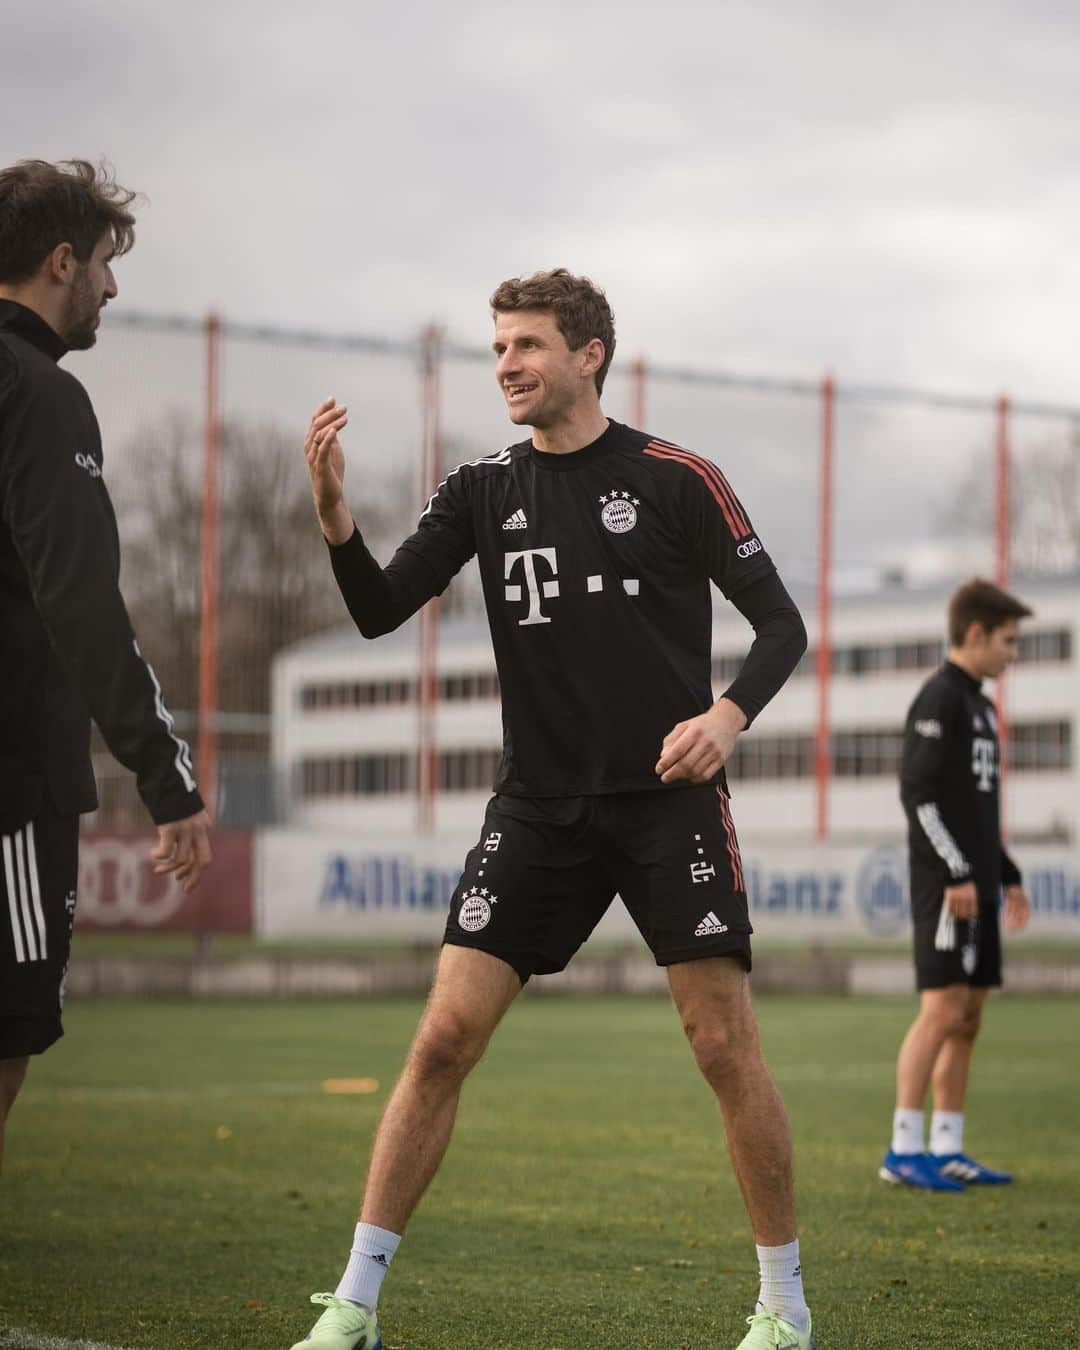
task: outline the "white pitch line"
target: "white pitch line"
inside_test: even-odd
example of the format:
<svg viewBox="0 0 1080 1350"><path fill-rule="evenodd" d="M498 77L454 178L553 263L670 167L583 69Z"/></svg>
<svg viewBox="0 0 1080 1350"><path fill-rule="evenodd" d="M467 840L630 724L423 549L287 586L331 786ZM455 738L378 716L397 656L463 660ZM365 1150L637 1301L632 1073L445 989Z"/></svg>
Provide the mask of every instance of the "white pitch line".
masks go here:
<svg viewBox="0 0 1080 1350"><path fill-rule="evenodd" d="M0 1326L0 1346L10 1350L124 1350L124 1348L103 1343L84 1340L74 1340L35 1333L22 1328Z"/></svg>

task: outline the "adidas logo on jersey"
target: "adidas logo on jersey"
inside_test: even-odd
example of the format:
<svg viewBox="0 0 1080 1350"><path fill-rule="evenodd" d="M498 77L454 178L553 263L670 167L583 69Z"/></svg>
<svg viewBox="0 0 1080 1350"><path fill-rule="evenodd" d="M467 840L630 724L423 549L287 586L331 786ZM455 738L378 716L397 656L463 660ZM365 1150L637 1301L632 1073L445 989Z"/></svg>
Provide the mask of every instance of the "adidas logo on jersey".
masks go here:
<svg viewBox="0 0 1080 1350"><path fill-rule="evenodd" d="M524 510L519 508L506 520L502 526L502 530L518 530L527 528L528 522Z"/></svg>
<svg viewBox="0 0 1080 1350"><path fill-rule="evenodd" d="M695 936L704 936L721 934L728 931L728 926L720 921L713 911L709 911L695 930Z"/></svg>

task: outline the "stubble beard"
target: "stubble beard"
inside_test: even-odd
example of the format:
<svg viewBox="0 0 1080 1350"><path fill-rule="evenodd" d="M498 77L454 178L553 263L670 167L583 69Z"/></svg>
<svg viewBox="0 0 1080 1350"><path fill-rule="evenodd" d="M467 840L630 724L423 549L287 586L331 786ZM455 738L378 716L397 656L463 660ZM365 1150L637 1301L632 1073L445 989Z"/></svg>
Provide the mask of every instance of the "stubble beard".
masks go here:
<svg viewBox="0 0 1080 1350"><path fill-rule="evenodd" d="M94 322L100 313L101 301L95 294L87 273L82 273L72 287L68 320L63 338L68 349L73 351L88 350L97 343L97 329Z"/></svg>

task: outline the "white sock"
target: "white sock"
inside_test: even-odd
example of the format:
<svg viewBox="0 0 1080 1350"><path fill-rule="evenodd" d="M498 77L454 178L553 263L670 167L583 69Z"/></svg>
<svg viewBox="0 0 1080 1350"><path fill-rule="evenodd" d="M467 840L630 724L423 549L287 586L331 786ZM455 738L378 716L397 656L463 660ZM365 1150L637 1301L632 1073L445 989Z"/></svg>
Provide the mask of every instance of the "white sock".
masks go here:
<svg viewBox="0 0 1080 1350"><path fill-rule="evenodd" d="M335 1291L336 1296L375 1309L381 1285L401 1240L401 1236L370 1224L358 1223L355 1229L354 1240L348 1265Z"/></svg>
<svg viewBox="0 0 1080 1350"><path fill-rule="evenodd" d="M941 1156L963 1152L964 1113L960 1112L935 1111L932 1112L930 1153Z"/></svg>
<svg viewBox="0 0 1080 1350"><path fill-rule="evenodd" d="M799 1252L799 1244L797 1239L789 1244L776 1247L757 1246L761 1282L757 1310L767 1310L794 1326L802 1334L806 1333L810 1324L809 1311L804 1297Z"/></svg>
<svg viewBox="0 0 1080 1350"><path fill-rule="evenodd" d="M924 1115L922 1110L898 1108L894 1111L891 1150L899 1154L924 1153Z"/></svg>

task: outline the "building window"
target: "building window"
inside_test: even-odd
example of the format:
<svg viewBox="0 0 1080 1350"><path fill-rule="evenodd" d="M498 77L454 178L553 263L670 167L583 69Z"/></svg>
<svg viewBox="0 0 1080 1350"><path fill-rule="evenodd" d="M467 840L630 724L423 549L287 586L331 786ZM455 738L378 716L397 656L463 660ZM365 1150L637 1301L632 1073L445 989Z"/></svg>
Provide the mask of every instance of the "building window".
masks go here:
<svg viewBox="0 0 1080 1350"><path fill-rule="evenodd" d="M832 756L833 773L838 777L869 777L894 776L899 773L903 741L902 729L855 729L835 732L833 737Z"/></svg>
<svg viewBox="0 0 1080 1350"><path fill-rule="evenodd" d="M301 795L307 798L384 796L412 792L415 786L415 755L411 753L386 753L384 754L314 757L303 759L298 776ZM436 771L438 788L442 792L489 791L503 757L500 749L484 747L443 751L438 754Z"/></svg>
<svg viewBox="0 0 1080 1350"><path fill-rule="evenodd" d="M735 751L727 765L728 772L735 781L761 781L802 778L812 775L814 764L814 736L797 734L784 736L753 736L737 743Z"/></svg>
<svg viewBox="0 0 1080 1350"><path fill-rule="evenodd" d="M1068 721L1062 720L1027 724L1019 723L1011 727L1009 747L1009 767L1016 771L1043 772L1069 770L1072 766L1072 726Z"/></svg>
<svg viewBox="0 0 1080 1350"><path fill-rule="evenodd" d="M399 706L415 702L417 681L406 677L369 681L340 681L304 684L299 690L299 704L302 711L314 711ZM439 678L439 695L442 700L457 702L497 699L499 695L498 677L492 669L449 674Z"/></svg>
<svg viewBox="0 0 1080 1350"><path fill-rule="evenodd" d="M728 774L735 781L760 782L808 778L814 775L814 737L805 733L776 736L751 736L740 741L727 765ZM838 778L895 778L899 774L903 745L903 731L900 727L842 729L833 732L831 752L832 772ZM1011 727L1010 766L1016 772L1045 772L1069 770L1072 766L1072 726L1067 720L1017 724Z"/></svg>
<svg viewBox="0 0 1080 1350"><path fill-rule="evenodd" d="M1029 663L1036 664L1071 661L1072 655L1071 632L1067 629L1031 631L1021 632L1018 647L1018 663Z"/></svg>
<svg viewBox="0 0 1080 1350"><path fill-rule="evenodd" d="M831 655L831 672L838 676L859 678L886 673L928 671L940 665L945 658L945 644L942 638L924 637L892 643L862 644L839 644L833 647ZM1023 631L1019 638L1018 661L1021 665L1071 661L1072 657L1072 633L1067 629ZM737 676L745 658L745 651L714 654L711 666L715 684L727 684ZM807 649L795 670L794 679L816 676L818 654L817 647Z"/></svg>

